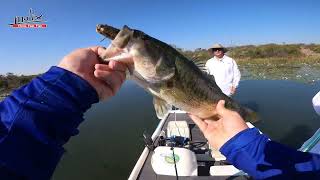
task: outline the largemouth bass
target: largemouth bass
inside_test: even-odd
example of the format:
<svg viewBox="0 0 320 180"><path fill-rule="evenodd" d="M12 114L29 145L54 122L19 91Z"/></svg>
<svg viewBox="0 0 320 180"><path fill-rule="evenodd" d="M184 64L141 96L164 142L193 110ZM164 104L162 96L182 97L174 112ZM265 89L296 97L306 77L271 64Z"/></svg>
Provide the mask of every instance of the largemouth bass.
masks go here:
<svg viewBox="0 0 320 180"><path fill-rule="evenodd" d="M112 40L106 51L113 51L115 56L111 57L100 57L107 61L112 59L122 61L127 64L129 71L130 77L151 94L154 96L154 105L158 118L163 118L170 109L174 106L180 109L195 115L203 119L217 119L216 105L219 100L225 100L225 107L239 113L246 121L256 121L255 113L249 111L245 108L241 106L231 98L225 95L217 85L212 77L200 70L194 62L188 59L171 46L146 34L141 31L129 28L128 26L124 26L121 30L107 25L98 24L96 30L97 32Z"/></svg>

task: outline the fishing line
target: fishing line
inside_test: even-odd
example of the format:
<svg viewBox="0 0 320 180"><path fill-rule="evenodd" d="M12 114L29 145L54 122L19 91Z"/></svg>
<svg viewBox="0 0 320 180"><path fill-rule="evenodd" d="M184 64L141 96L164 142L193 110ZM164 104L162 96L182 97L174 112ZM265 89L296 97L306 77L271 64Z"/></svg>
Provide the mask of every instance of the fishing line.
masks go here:
<svg viewBox="0 0 320 180"><path fill-rule="evenodd" d="M178 174L177 169L175 156L174 152L174 148L173 147L171 148L172 150L173 155L174 165L176 175L176 179L178 180Z"/></svg>
<svg viewBox="0 0 320 180"><path fill-rule="evenodd" d="M178 174L177 169L175 156L174 151L174 149L175 148L171 147L173 156L174 164L175 171L176 175L176 179L178 180ZM179 135L180 137L181 135L179 129L179 128L176 123L176 109L174 112L174 116L175 124L177 128Z"/></svg>
<svg viewBox="0 0 320 180"><path fill-rule="evenodd" d="M178 131L180 137L181 135L179 128L176 123L176 110L174 111L174 115L175 119L174 117L175 123L175 125Z"/></svg>
<svg viewBox="0 0 320 180"><path fill-rule="evenodd" d="M106 38L106 37L101 40L99 41L101 42L105 40Z"/></svg>

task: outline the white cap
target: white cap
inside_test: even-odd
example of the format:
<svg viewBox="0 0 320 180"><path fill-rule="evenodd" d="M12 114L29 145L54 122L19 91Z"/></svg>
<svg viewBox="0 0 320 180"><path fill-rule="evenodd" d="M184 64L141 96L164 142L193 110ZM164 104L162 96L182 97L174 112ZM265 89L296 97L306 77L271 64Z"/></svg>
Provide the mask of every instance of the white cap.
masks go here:
<svg viewBox="0 0 320 180"><path fill-rule="evenodd" d="M320 91L313 97L312 101L314 109L319 116L320 114Z"/></svg>

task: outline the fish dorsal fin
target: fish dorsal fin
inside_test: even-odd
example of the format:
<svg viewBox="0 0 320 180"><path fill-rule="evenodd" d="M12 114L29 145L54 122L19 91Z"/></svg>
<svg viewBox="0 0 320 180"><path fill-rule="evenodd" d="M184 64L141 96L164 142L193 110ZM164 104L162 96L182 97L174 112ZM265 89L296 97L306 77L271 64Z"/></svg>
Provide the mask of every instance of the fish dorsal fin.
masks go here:
<svg viewBox="0 0 320 180"><path fill-rule="evenodd" d="M157 116L159 119L163 119L172 108L172 105L169 104L165 101L164 100L154 96L153 101L154 106Z"/></svg>
<svg viewBox="0 0 320 180"><path fill-rule="evenodd" d="M204 61L200 61L198 60L194 61L196 60L193 61L196 66L202 71L208 73L208 71L205 65L207 63Z"/></svg>
<svg viewBox="0 0 320 180"><path fill-rule="evenodd" d="M192 61L203 73L204 75L210 79L212 79L214 82L214 76L210 74L209 73L207 67L204 65L206 65L206 61L195 60L197 61Z"/></svg>

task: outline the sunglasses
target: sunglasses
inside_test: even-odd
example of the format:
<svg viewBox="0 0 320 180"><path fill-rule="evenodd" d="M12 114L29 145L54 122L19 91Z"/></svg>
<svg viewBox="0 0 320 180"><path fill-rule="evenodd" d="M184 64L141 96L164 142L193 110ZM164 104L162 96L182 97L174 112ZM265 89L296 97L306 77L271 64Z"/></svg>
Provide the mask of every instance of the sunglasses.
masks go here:
<svg viewBox="0 0 320 180"><path fill-rule="evenodd" d="M218 51L222 51L222 48L215 48L217 49L212 49L212 52Z"/></svg>

